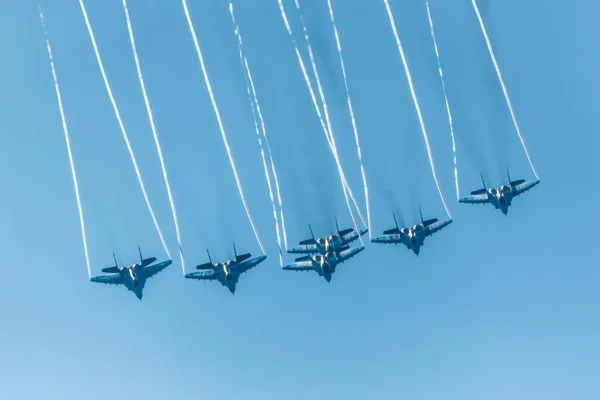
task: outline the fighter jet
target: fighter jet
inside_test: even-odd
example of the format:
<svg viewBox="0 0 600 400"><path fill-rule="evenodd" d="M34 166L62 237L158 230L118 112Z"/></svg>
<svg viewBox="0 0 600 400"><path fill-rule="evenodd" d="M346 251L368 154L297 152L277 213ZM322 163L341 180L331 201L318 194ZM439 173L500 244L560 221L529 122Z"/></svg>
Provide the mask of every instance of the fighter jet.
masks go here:
<svg viewBox="0 0 600 400"><path fill-rule="evenodd" d="M348 260L357 254L364 250L364 246L348 249L338 252L327 252L323 255L309 255L298 258L295 263L283 267L284 270L299 271L308 271L313 270L330 282L332 274L335 272L337 265Z"/></svg>
<svg viewBox="0 0 600 400"><path fill-rule="evenodd" d="M393 216L396 227L383 232L384 236L372 239L372 243L397 244L403 243L418 256L420 252L420 249L424 242L425 238L439 231L450 224L453 220L440 221L436 218L427 220L423 220L421 209L419 209L421 219L421 223L408 228L401 228L400 229L394 213Z"/></svg>
<svg viewBox="0 0 600 400"><path fill-rule="evenodd" d="M315 238L312 228L309 224L309 228L312 238L299 242L300 246L295 248L289 249L287 253L298 254L314 254L319 253L323 255L328 252L340 252L349 249L349 244L359 238L359 234L352 228L341 230L340 231L337 220L335 220L337 235L331 235L325 238ZM360 231L360 236L364 235L369 230L365 229Z"/></svg>
<svg viewBox="0 0 600 400"><path fill-rule="evenodd" d="M237 283L240 275L245 272L264 261L267 257L265 255L250 259L251 255L250 253L243 254L238 256L234 243L234 249L235 259L226 261L225 263L213 263L209 251L207 251L209 263L201 264L195 268L201 271L186 274L184 278L203 280L216 280L229 289L233 295L235 292Z"/></svg>
<svg viewBox="0 0 600 400"><path fill-rule="evenodd" d="M527 191L535 186L540 182L539 180L527 181L520 179L515 181L511 181L510 175L507 168L508 184L500 187L488 189L482 174L481 177L484 188L479 190L473 191L470 196L464 197L458 201L464 203L480 204L491 203L496 209L500 209L507 216L509 206L511 205L513 198Z"/></svg>
<svg viewBox="0 0 600 400"><path fill-rule="evenodd" d="M170 265L173 260L167 260L154 265L150 265L155 262L157 258L153 257L147 259L143 259L141 250L138 246L140 257L140 263L132 265L128 267L119 267L114 252L113 257L115 262L115 266L102 269L103 273L110 273L110 275L104 275L91 278L92 282L117 285L122 284L129 290L133 292L140 301L142 300L142 292L147 279L155 275Z"/></svg>

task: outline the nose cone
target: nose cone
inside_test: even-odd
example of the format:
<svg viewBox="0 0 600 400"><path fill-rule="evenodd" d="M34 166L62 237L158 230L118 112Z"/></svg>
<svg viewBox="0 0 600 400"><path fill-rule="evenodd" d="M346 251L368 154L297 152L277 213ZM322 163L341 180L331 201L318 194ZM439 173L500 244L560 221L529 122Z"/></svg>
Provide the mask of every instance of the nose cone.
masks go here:
<svg viewBox="0 0 600 400"><path fill-rule="evenodd" d="M235 285L231 285L230 284L229 289L232 294L235 294L235 289L236 291Z"/></svg>
<svg viewBox="0 0 600 400"><path fill-rule="evenodd" d="M506 216L507 216L508 211L508 207L506 207L502 209L503 214Z"/></svg>
<svg viewBox="0 0 600 400"><path fill-rule="evenodd" d="M418 256L419 256L420 250L420 246L416 246L414 247L413 248L413 252Z"/></svg>
<svg viewBox="0 0 600 400"><path fill-rule="evenodd" d="M137 298L141 301L142 301L142 297L143 295L142 291L136 291L135 293Z"/></svg>
<svg viewBox="0 0 600 400"><path fill-rule="evenodd" d="M331 279L331 275L328 274L324 276L327 282L330 283Z"/></svg>

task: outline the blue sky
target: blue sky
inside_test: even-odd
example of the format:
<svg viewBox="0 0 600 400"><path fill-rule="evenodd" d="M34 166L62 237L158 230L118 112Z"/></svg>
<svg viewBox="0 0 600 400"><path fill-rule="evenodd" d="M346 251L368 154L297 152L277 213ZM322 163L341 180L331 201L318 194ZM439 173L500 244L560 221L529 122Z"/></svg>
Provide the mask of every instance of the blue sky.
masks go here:
<svg viewBox="0 0 600 400"><path fill-rule="evenodd" d="M450 136L424 2L390 0L422 107L441 183L456 223L427 241L419 259L405 248L370 246L354 260L339 267L330 285L314 273L298 274L281 271L277 262L275 231L241 66L226 1L189 1L189 6L249 203L270 258L240 279L235 297L218 284L183 280L179 261L147 283L143 304L125 289L92 284L88 281L67 155L36 2L6 2L0 6L0 41L4 62L0 64L0 177L3 187L0 230L4 262L0 291L0 398L179 399L381 398L450 399L597 399L600 350L597 310L600 275L596 264L595 239L598 160L599 53L595 50L599 5L556 1L487 1L480 5L523 132L543 183L515 201L507 218L493 208L459 205L455 200ZM260 252L241 205L180 2L130 0L129 6L140 58L179 213L188 268L204 261L207 246L217 259L232 255L231 240L243 251ZM148 256L165 257L139 189L127 151L105 91L79 7L76 2L43 2L79 175L93 274L110 265L113 250L123 264L136 261L138 243ZM427 216L443 216L443 209L432 180L419 127L383 2L333 0L371 189L374 235L390 227L392 211L412 225L419 204ZM321 235L329 233L335 215L344 227L350 223L335 168L275 1L234 2L280 177L291 244L305 238L310 221ZM503 168L510 165L513 178L533 178L517 138L470 2L430 1L457 135L461 193L479 188L480 170L492 185L504 184ZM121 1L86 3L110 81L168 245L176 259L175 231L129 44ZM358 163L326 1L304 1L305 17L322 74L336 138L349 182L363 204ZM301 26L291 0L284 1L295 31Z"/></svg>

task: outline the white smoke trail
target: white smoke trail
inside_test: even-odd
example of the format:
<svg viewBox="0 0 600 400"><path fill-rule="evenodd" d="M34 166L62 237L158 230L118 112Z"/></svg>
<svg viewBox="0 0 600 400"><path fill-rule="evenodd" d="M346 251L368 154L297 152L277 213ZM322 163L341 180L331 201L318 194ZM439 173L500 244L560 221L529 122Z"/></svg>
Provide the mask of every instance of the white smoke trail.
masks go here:
<svg viewBox="0 0 600 400"><path fill-rule="evenodd" d="M457 201L460 197L458 175L457 164L457 160L455 140L454 130L453 125L453 121L446 90L445 82L443 72L441 65L439 52L435 35L433 21L431 16L430 9L428 1L426 1L426 5L431 35L433 42L437 60L438 68L442 86L449 123L452 142L454 169L455 182L457 199Z"/></svg>
<svg viewBox="0 0 600 400"><path fill-rule="evenodd" d="M71 149L69 134L66 122L62 101L57 75L55 69L51 46L49 40L43 13L40 6L39 10L41 22L46 39L46 44L53 78L63 128L67 149L74 187L79 215L82 237L87 268L89 278L91 278L91 267L89 257L83 212L76 173L74 162Z"/></svg>
<svg viewBox="0 0 600 400"><path fill-rule="evenodd" d="M357 149L364 189L367 215L367 222L369 233L369 238L372 239L371 226L371 220L369 195L366 177L360 144L358 131L350 95L348 86L344 60L343 58L341 45L332 7L331 0L327 0L328 4L330 17L333 27L342 71L347 98L347 102L351 119Z"/></svg>
<svg viewBox="0 0 600 400"><path fill-rule="evenodd" d="M343 172L337 158L329 133L327 126L326 126L319 106L318 105L316 97L302 57L299 51L297 43L293 37L293 34L286 15L282 0L278 0L279 5L283 21L284 21L288 34L292 41L302 73L306 83L314 106L326 138L334 156L342 184L344 195L352 220L356 230L359 231L352 209L347 191L347 184L345 181ZM359 234L359 237L362 243L362 238Z"/></svg>
<svg viewBox="0 0 600 400"><path fill-rule="evenodd" d="M506 100L514 125L533 172L539 181L539 177L536 170L527 148L523 137L520 131L512 105L498 64L482 18L479 9L477 5L476 0L472 0L472 3L485 39L487 46L489 52L492 60Z"/></svg>
<svg viewBox="0 0 600 400"><path fill-rule="evenodd" d="M264 255L266 253L248 206L245 197L231 151L227 138L218 107L216 103L204 61L195 30L192 23L186 0L182 0L182 3L188 24L194 43L207 88L217 120L221 134L229 159L230 163L242 202L253 231L259 245Z"/></svg>
<svg viewBox="0 0 600 400"><path fill-rule="evenodd" d="M396 42L404 67L413 101L415 106L418 117L425 142L431 168L434 180L444 207L449 217L451 218L451 214L445 200L439 183L431 150L427 133L416 94L414 88L410 72L399 36L396 27L394 19L388 0L384 0L388 15Z"/></svg>
<svg viewBox="0 0 600 400"><path fill-rule="evenodd" d="M310 40L300 7L299 0L295 0L295 4L297 9L300 14L300 18L305 39L313 72L323 107L325 117L327 124L329 139L329 143L333 154L339 169L342 182L355 207L363 225L367 226L367 224L358 205L353 193L345 177L337 149L329 116L327 103L321 83L320 78L314 57Z"/></svg>
<svg viewBox="0 0 600 400"><path fill-rule="evenodd" d="M234 27L234 31L236 35L240 59L245 71L244 77L246 81L247 91L251 105L255 128L261 151L261 155L269 192L270 198L272 205L279 251L280 264L283 266L283 262L281 236L277 208L279 206L282 222L282 227L285 228L283 224L283 211L281 205L281 199L271 150L267 139L265 126L253 82L251 73L247 59L244 54L243 49L243 42L239 26L236 21L232 2L229 6L230 13ZM269 155L272 173L273 173L278 197L278 205L276 202L272 187L273 187L266 160L263 142L261 138L261 128L265 144ZM259 129L258 117L260 119L261 127Z"/></svg>
<svg viewBox="0 0 600 400"><path fill-rule="evenodd" d="M126 18L129 35L137 71L140 84L150 124L154 139L160 162L164 180L170 204L176 230L176 234L178 242L180 259L181 259L183 273L185 274L185 262L182 249L182 242L179 224L175 206L169 181L160 143L158 137L150 104L148 98L139 61L133 33L127 4L127 0L123 0L123 6Z"/></svg>
<svg viewBox="0 0 600 400"><path fill-rule="evenodd" d="M88 17L83 1L84 0L79 0L79 2L92 43L98 64L112 105L122 133L128 149L137 177L141 189L148 209L150 213L163 247L169 259L171 259L171 256L164 239L158 223L145 188L137 162L127 134L120 115L119 111L106 75L92 29Z"/></svg>

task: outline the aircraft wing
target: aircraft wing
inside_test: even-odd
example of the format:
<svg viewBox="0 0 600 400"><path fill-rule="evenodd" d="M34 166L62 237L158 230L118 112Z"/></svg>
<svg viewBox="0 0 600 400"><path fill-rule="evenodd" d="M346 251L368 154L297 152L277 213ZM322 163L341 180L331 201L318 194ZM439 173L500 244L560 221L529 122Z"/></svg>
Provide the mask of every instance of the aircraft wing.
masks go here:
<svg viewBox="0 0 600 400"><path fill-rule="evenodd" d="M339 264L346 261L353 257L365 249L365 248L366 247L362 246L360 247L347 249L337 254L337 258Z"/></svg>
<svg viewBox="0 0 600 400"><path fill-rule="evenodd" d="M448 221L437 222L426 227L425 228L425 236L429 236L441 230L447 226L452 223L452 220L446 220Z"/></svg>
<svg viewBox="0 0 600 400"><path fill-rule="evenodd" d="M535 186L541 181L537 180L536 181L532 181L524 182L520 184L513 187L513 192L514 196L517 196L529 190Z"/></svg>
<svg viewBox="0 0 600 400"><path fill-rule="evenodd" d="M489 201L487 194L478 194L474 195L470 195L460 199L459 202L464 203L477 204L481 204L488 203Z"/></svg>
<svg viewBox="0 0 600 400"><path fill-rule="evenodd" d="M379 237L371 239L373 243L394 244L398 244L403 243L402 237L401 234L395 234L391 235L386 235Z"/></svg>
<svg viewBox="0 0 600 400"><path fill-rule="evenodd" d="M214 269L204 269L206 270L201 270L199 271L186 274L185 277L190 279L207 280L211 280L216 279L216 274Z"/></svg>
<svg viewBox="0 0 600 400"><path fill-rule="evenodd" d="M313 270L313 268L312 261L308 260L310 261L306 261L296 262L292 264L282 267L284 270L303 271L308 271Z"/></svg>
<svg viewBox="0 0 600 400"><path fill-rule="evenodd" d="M356 240L361 236L368 232L368 230L366 229L360 231L360 234L352 229L347 229L349 230L342 231L340 234L340 238L344 244L349 244Z"/></svg>
<svg viewBox="0 0 600 400"><path fill-rule="evenodd" d="M254 267L266 259L266 256L260 256L237 264L233 267L236 271L240 273L240 274L246 272Z"/></svg>
<svg viewBox="0 0 600 400"><path fill-rule="evenodd" d="M91 278L92 282L108 284L114 284L116 285L123 284L123 282L122 278L120 274L111 274L109 275L103 275Z"/></svg>
<svg viewBox="0 0 600 400"><path fill-rule="evenodd" d="M146 276L146 278L149 278L155 275L163 270L171 264L172 262L171 260L167 260L157 264L144 267L144 272Z"/></svg>
<svg viewBox="0 0 600 400"><path fill-rule="evenodd" d="M316 244L308 244L302 246L296 247L288 250L287 252L293 254L311 254L318 253L318 250Z"/></svg>

